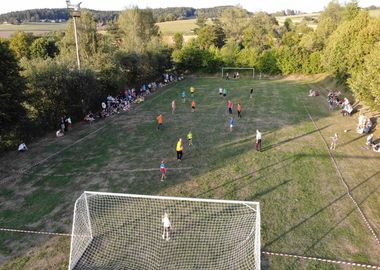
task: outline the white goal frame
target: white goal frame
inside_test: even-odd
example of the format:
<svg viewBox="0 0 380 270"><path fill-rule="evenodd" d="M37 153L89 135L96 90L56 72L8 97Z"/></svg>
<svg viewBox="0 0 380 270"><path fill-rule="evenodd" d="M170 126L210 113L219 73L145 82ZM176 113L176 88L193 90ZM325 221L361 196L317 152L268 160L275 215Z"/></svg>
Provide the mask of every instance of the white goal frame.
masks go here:
<svg viewBox="0 0 380 270"><path fill-rule="evenodd" d="M252 70L252 78L255 78L255 68L249 67L222 67L222 78L224 78L225 71L230 70Z"/></svg>
<svg viewBox="0 0 380 270"><path fill-rule="evenodd" d="M207 199L174 197L127 194L86 191L75 201L70 249L69 270L76 269L77 265L84 255L94 238L91 222L92 217L91 214L88 201L104 197L112 197L112 199L128 200L129 199L139 199L157 201L165 201L183 203L187 202L204 203L208 203L218 205L225 207L239 207L233 205L239 205L247 207L250 211L254 212L255 219L252 223L252 227L248 236L244 236L244 240L238 244L239 249L248 243L253 243L253 247L249 245L253 251L249 252L254 259L254 270L260 270L261 264L260 255L261 257L260 224L260 202L224 200ZM99 197L90 198L94 196L101 196ZM196 209L197 204L195 204ZM184 208L185 210L189 208Z"/></svg>

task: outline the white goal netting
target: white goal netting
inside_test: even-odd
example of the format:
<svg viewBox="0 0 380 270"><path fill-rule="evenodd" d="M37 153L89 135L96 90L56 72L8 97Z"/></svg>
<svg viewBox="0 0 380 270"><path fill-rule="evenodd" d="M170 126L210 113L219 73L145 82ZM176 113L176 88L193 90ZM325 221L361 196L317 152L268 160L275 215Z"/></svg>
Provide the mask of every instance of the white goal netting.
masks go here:
<svg viewBox="0 0 380 270"><path fill-rule="evenodd" d="M225 270L240 269L260 269L260 210L258 202L248 202L198 199L120 194L93 192L85 192L77 200L75 204L70 256L69 270L114 270L129 269L133 270L158 269L172 270L193 269ZM163 216L165 212L168 216L171 224L170 238L164 238Z"/></svg>

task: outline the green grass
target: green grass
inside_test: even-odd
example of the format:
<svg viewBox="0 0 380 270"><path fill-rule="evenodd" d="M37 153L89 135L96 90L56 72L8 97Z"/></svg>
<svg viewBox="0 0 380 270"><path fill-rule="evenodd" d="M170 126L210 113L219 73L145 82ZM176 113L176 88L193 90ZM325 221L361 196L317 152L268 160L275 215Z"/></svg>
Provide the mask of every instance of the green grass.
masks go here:
<svg viewBox="0 0 380 270"><path fill-rule="evenodd" d="M193 29L197 28L196 21L196 19L190 19L188 20L182 20L172 21L157 23L163 35L173 35L178 32L183 34L186 35L193 35L194 33Z"/></svg>
<svg viewBox="0 0 380 270"><path fill-rule="evenodd" d="M8 24L0 24L0 31L51 31L56 31L65 30L67 25L67 23L27 23L18 25Z"/></svg>
<svg viewBox="0 0 380 270"><path fill-rule="evenodd" d="M40 159L86 135L103 125L107 127L32 170L30 175L18 178L0 194L0 227L70 232L73 205L77 197L85 190L211 198L217 198L260 201L262 210L262 248L271 251L355 261L380 265L379 249L348 197L319 134L315 129L304 108L305 103L327 140L337 131L340 136L339 146L334 154L346 180L371 223L378 232L380 228L379 172L378 168L379 156L361 148L364 139L354 132L342 133L343 129L354 129L356 118L341 118L338 112L328 113L324 97L308 98L307 94L310 87L324 88L325 81L250 80L228 81L215 78L196 78L183 81L168 89L160 91L131 112L90 126L78 125L63 140L47 139L30 147L30 152L23 156L11 156L0 160L1 166L18 167ZM22 255L33 246L38 246L37 251L46 249L41 238L9 233L0 233L0 252L4 261L15 255ZM263 269L345 269L336 265L272 257L263 257ZM221 85L229 88L229 97L236 103L240 101L243 108L243 119L236 119L236 128L231 134L228 130L227 100L219 97L217 90ZM164 183L159 182L160 175L158 171L130 172L119 172L124 169L147 168L157 168L164 158L169 167L192 166L193 170L171 171ZM178 137L184 137L189 130L193 131L195 147L191 149L185 147L183 163L177 164L174 148ZM196 99L198 106L196 113L190 113L190 99L182 105L179 93L193 85L197 88ZM42 260L50 261L47 255L31 256L17 258L21 269L31 269ZM254 135L257 127L264 132L264 151L258 154L254 149ZM59 250L61 266L66 264L69 248L67 241L64 248L59 248L55 242L51 244L53 250ZM160 113L164 113L164 128L158 132L155 127L155 117ZM170 101L177 99L177 111L175 115L170 114ZM3 269L16 269L15 260L10 260ZM253 100L248 98L251 86L255 89ZM51 269L45 265L37 269ZM75 173L68 176L57 176L68 173Z"/></svg>

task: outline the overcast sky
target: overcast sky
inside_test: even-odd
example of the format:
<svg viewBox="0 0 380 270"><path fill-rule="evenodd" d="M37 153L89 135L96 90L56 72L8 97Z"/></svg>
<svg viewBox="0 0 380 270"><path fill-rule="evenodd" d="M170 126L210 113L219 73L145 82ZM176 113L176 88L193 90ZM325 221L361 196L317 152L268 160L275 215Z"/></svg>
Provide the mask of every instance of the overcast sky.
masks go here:
<svg viewBox="0 0 380 270"><path fill-rule="evenodd" d="M72 3L76 3L82 1L82 7L100 10L120 10L133 5L137 5L141 8L176 7L183 6L199 8L206 7L211 7L223 5L235 5L239 4L250 11L262 11L273 12L285 9L291 9L309 12L321 11L327 4L330 0L257 0L186 0L188 1L170 0L161 1L155 0L130 0L72 0ZM12 11L39 8L64 8L66 4L65 0L0 0L0 14ZM360 6L365 7L372 5L380 6L380 0L359 0ZM339 1L343 3L346 1Z"/></svg>

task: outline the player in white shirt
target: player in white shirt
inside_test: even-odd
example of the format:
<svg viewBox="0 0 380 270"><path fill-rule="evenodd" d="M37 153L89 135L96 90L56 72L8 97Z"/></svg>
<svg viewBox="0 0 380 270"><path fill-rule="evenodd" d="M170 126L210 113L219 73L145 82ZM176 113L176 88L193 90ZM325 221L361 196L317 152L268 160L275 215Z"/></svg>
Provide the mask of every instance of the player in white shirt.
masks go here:
<svg viewBox="0 0 380 270"><path fill-rule="evenodd" d="M262 152L261 151L262 137L262 133L258 130L256 130L256 151Z"/></svg>
<svg viewBox="0 0 380 270"><path fill-rule="evenodd" d="M164 227L162 238L167 241L171 240L170 239L171 222L170 221L167 213L165 212L162 218L163 227Z"/></svg>

